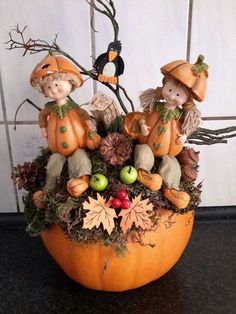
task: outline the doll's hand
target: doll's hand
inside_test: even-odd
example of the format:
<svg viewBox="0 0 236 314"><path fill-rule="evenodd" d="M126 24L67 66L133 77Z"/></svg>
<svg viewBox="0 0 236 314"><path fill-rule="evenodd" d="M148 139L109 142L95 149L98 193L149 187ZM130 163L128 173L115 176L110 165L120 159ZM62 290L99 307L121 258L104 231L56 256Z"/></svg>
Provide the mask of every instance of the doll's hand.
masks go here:
<svg viewBox="0 0 236 314"><path fill-rule="evenodd" d="M143 136L148 136L150 132L149 131L150 127L149 127L145 124L141 126L141 132Z"/></svg>
<svg viewBox="0 0 236 314"><path fill-rule="evenodd" d="M141 134L144 136L148 136L150 132L149 131L150 127L146 125L146 123L144 119L140 119L139 122L140 127L141 131Z"/></svg>
<svg viewBox="0 0 236 314"><path fill-rule="evenodd" d="M178 139L176 141L177 144L184 144L185 143L187 139L187 135L183 134L178 134Z"/></svg>
<svg viewBox="0 0 236 314"><path fill-rule="evenodd" d="M85 122L87 126L88 130L95 131L96 131L96 128L93 122L93 121L88 119L88 120L85 121Z"/></svg>
<svg viewBox="0 0 236 314"><path fill-rule="evenodd" d="M41 134L43 138L47 138L47 129L45 128L41 128Z"/></svg>

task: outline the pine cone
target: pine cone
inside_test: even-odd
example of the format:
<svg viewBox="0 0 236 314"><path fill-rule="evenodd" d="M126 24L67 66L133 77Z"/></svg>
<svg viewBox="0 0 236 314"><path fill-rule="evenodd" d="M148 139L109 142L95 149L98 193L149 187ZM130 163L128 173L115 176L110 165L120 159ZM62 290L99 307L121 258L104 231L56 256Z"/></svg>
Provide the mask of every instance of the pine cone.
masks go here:
<svg viewBox="0 0 236 314"><path fill-rule="evenodd" d="M198 157L199 152L194 151L194 149L192 148L188 148L183 150L182 151L178 156L178 160L181 165L186 165L193 166L197 164L199 160L199 155Z"/></svg>
<svg viewBox="0 0 236 314"><path fill-rule="evenodd" d="M13 170L11 177L18 188L19 190L23 188L27 191L31 190L35 190L37 187L37 183L39 186L39 182L41 183L45 178L45 169L41 168L39 164L35 162L26 162L22 165L17 165L17 167L14 167Z"/></svg>
<svg viewBox="0 0 236 314"><path fill-rule="evenodd" d="M103 138L101 142L100 153L104 161L109 164L114 165L122 165L128 158L129 160L132 150L129 139L123 134L121 134L116 132L114 133L110 133L104 138Z"/></svg>

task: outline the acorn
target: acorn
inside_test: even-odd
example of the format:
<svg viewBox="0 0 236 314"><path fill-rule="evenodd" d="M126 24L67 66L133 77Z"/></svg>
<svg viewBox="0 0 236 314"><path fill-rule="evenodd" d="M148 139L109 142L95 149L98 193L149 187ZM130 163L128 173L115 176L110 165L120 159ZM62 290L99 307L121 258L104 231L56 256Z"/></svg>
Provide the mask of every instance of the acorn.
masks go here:
<svg viewBox="0 0 236 314"><path fill-rule="evenodd" d="M197 169L196 169L193 167L189 165L182 165L181 169L182 171L182 177L181 177L183 181L187 182L191 182L196 180L197 178L198 173Z"/></svg>
<svg viewBox="0 0 236 314"><path fill-rule="evenodd" d="M187 148L189 149L185 149L177 156L178 160L181 165L187 165L194 166L198 163L199 159L199 152L194 151L194 149L192 148Z"/></svg>

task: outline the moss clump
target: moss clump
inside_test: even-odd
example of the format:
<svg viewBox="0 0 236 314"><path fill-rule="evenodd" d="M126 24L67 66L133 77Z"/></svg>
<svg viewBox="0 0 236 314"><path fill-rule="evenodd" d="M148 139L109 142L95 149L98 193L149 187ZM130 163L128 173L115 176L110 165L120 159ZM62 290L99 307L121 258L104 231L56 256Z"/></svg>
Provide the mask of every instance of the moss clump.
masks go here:
<svg viewBox="0 0 236 314"><path fill-rule="evenodd" d="M55 191L47 195L46 207L42 209L35 208L33 201L33 193L36 191L29 191L23 198L25 206L25 215L28 225L27 230L31 236L37 235L51 224L58 224L71 239L82 244L91 244L101 240L105 245L111 245L119 256L124 254L126 250L127 237L136 237L136 241L139 242L141 230L133 226L124 236L120 228L120 218L115 219L115 227L110 235L100 226L97 228L87 229L83 229L83 219L86 213L83 209L82 205L85 200L88 200L88 196L96 198L97 193L90 188L85 191L79 198L72 198L66 189L66 184L68 180L68 174L67 163L65 163L62 173L56 184ZM189 183L181 182L181 189L187 192L190 196L191 200L187 208L179 210L164 197L162 191L153 192L145 187L137 181L131 185L126 185L121 182L119 178L119 173L122 167L126 165L134 165L133 155L123 166L111 166L102 161L99 152L89 152L93 169L93 173L102 173L109 178L109 183L108 187L105 191L100 193L104 198L108 199L112 196L114 197L119 188L124 188L128 193L130 200L141 194L143 199L148 198L156 209L162 207L170 210L174 213L184 213L197 207L200 202L201 188L201 184L197 185L193 182ZM42 148L40 153L34 161L38 163L44 170L51 154L48 149ZM154 209L150 217L154 225L158 226L159 218ZM159 160L157 159L153 168L153 172L157 172L159 164ZM41 189L45 182L38 182L37 186Z"/></svg>

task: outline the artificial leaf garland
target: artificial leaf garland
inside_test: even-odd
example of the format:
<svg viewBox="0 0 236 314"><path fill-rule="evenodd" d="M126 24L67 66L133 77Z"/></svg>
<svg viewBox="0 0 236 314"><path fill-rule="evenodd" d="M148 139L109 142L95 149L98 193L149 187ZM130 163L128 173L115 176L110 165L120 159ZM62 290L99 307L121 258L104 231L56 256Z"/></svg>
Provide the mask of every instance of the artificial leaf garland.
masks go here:
<svg viewBox="0 0 236 314"><path fill-rule="evenodd" d="M125 233L133 226L134 223L137 228L139 227L143 230L149 230L153 227L153 222L151 220L150 215L148 212L153 210L153 204L149 202L148 198L141 200L141 194L138 195L138 196L133 199L131 205L129 209L123 209L119 214L122 218L121 223L120 221L120 226L124 234Z"/></svg>
<svg viewBox="0 0 236 314"><path fill-rule="evenodd" d="M107 230L108 234L110 235L115 226L114 220L117 216L114 208L110 207L111 201L111 200L106 201L98 192L97 194L97 199L93 199L92 197L88 196L89 202L85 201L83 204L83 209L88 211L83 219L83 224L82 228L85 229L90 229L90 230L94 227L98 228L102 223L104 229Z"/></svg>

